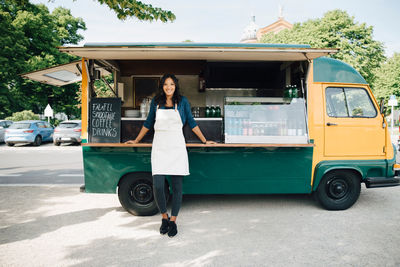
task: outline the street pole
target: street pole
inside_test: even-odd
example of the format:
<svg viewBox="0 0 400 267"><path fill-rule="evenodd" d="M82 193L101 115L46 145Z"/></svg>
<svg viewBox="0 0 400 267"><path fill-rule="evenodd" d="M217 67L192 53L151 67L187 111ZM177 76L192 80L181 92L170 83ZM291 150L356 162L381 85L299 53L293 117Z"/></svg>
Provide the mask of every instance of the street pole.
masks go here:
<svg viewBox="0 0 400 267"><path fill-rule="evenodd" d="M395 95L390 95L390 97L388 103L391 107L391 136L393 136L394 130L394 106L397 106L398 104L397 100Z"/></svg>

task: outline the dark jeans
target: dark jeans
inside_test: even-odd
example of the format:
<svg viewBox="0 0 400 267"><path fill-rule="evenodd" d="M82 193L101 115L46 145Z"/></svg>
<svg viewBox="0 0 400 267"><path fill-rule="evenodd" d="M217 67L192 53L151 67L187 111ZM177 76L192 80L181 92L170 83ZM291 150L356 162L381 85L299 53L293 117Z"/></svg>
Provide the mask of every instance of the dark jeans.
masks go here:
<svg viewBox="0 0 400 267"><path fill-rule="evenodd" d="M166 202L166 198L164 189L166 176L164 175L153 175L153 190L156 203L161 213L167 213ZM182 190L183 176L171 176L172 188L173 193L172 200L172 208L171 215L174 216L178 215L182 200Z"/></svg>

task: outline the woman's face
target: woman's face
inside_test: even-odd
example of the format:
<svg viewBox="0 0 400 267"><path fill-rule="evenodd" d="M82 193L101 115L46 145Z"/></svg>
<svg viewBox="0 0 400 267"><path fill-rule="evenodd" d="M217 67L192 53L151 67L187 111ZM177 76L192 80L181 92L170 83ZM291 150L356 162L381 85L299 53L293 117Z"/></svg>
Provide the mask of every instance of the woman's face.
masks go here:
<svg viewBox="0 0 400 267"><path fill-rule="evenodd" d="M165 93L167 97L172 97L175 91L175 84L172 78L167 78L164 83L163 87L164 93Z"/></svg>

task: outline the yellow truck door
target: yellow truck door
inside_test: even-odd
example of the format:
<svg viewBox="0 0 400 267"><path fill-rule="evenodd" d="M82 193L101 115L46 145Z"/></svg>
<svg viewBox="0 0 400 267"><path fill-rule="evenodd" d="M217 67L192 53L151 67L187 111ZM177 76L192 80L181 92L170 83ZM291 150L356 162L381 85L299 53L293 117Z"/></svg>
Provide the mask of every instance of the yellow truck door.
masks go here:
<svg viewBox="0 0 400 267"><path fill-rule="evenodd" d="M383 119L373 101L367 88L360 87L338 86L324 86L325 106L325 116L324 135L325 139L324 146L324 155L337 157L348 156L381 156L385 154L385 130L383 124Z"/></svg>

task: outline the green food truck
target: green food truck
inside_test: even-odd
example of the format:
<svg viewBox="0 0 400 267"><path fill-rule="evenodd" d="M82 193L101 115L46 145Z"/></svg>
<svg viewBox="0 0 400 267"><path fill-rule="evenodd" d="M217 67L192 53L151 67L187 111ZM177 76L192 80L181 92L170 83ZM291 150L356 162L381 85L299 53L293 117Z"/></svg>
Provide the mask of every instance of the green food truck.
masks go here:
<svg viewBox="0 0 400 267"><path fill-rule="evenodd" d="M184 178L183 194L314 194L323 207L330 210L342 210L351 207L359 197L362 182L367 188L399 186L400 180L396 174L395 153L383 114L383 103L378 104L365 80L354 68L345 63L325 56L335 53L338 49L318 49L305 45L273 44L212 43L89 43L79 47L59 47L60 51L81 57L81 61L22 75L28 78L60 86L82 80L82 146L85 183L81 190L88 193L117 193L122 206L133 215L151 215L157 212L152 190L151 158L152 129L139 144L124 144L127 140L134 139L142 126L148 111L149 100L156 94L160 77L166 73L173 73L178 77L182 93L189 99L195 120L208 140L214 140L218 144L202 145L186 124L183 129L189 157L190 175ZM95 79L102 79L116 96L111 98L99 98L95 96L94 83ZM112 74L113 84L109 84L102 77ZM166 183L165 192L171 190Z"/></svg>

